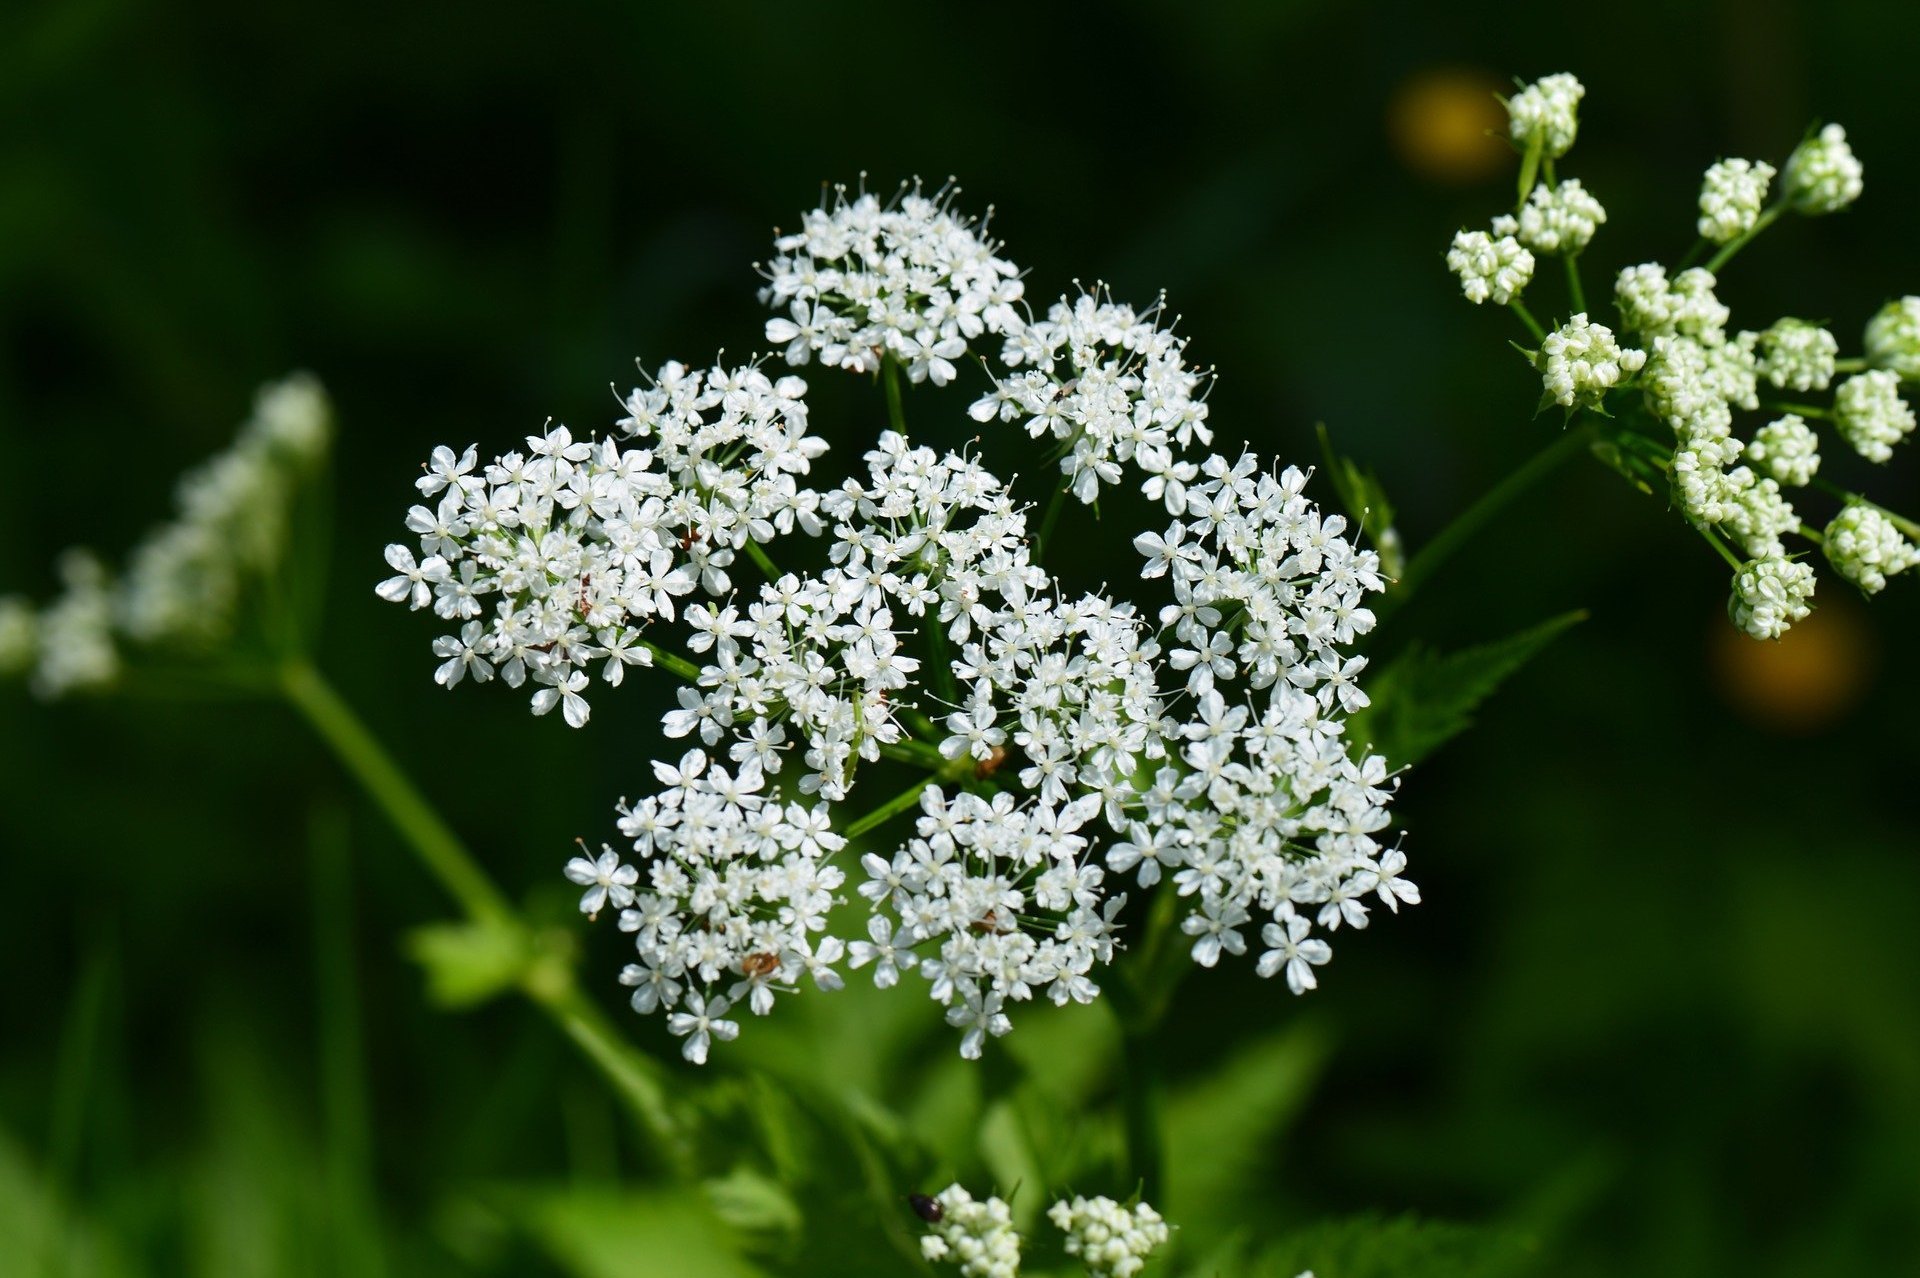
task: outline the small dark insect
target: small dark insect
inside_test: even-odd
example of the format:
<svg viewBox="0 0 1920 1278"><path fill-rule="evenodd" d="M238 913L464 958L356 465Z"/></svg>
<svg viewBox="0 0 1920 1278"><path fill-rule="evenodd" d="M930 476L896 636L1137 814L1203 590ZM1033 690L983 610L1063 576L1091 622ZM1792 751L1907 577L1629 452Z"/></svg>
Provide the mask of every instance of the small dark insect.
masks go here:
<svg viewBox="0 0 1920 1278"><path fill-rule="evenodd" d="M768 975L777 970L781 963L777 955L763 952L748 955L742 961L742 973L750 978Z"/></svg>
<svg viewBox="0 0 1920 1278"><path fill-rule="evenodd" d="M588 595L591 583L591 573L583 575L580 585L578 604L578 610L583 620L591 614L591 607Z"/></svg>
<svg viewBox="0 0 1920 1278"><path fill-rule="evenodd" d="M989 910L987 914L969 924L969 929L978 935L1005 935L1011 933L1014 929L1003 921L996 911Z"/></svg>
<svg viewBox="0 0 1920 1278"><path fill-rule="evenodd" d="M920 1218L929 1223L938 1223L944 1218L944 1208L935 1198L916 1193L908 1195L908 1201L913 1210Z"/></svg>

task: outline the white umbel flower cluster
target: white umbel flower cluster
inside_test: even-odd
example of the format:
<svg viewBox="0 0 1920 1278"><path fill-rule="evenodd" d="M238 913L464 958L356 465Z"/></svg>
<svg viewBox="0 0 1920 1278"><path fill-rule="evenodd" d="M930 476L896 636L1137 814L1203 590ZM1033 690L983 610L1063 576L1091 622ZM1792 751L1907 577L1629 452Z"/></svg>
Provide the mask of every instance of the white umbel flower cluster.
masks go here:
<svg viewBox="0 0 1920 1278"><path fill-rule="evenodd" d="M303 374L261 388L251 415L228 450L182 476L176 489L174 518L152 529L133 551L123 572L116 576L90 551L70 551L61 560L62 595L38 612L20 599L1 600L0 670L27 670L34 693L47 698L107 687L123 673L125 650L137 649L173 659L200 660L221 651L247 623L266 624L247 606L250 594L279 572L289 544L291 515L298 488L322 464L332 440L331 410L318 383Z"/></svg>
<svg viewBox="0 0 1920 1278"><path fill-rule="evenodd" d="M1864 344L1868 361L1873 367L1891 371L1904 381L1920 381L1920 297L1909 295L1888 303L1870 320L1865 329Z"/></svg>
<svg viewBox="0 0 1920 1278"><path fill-rule="evenodd" d="M1510 138L1522 150L1538 144L1546 157L1556 158L1568 153L1576 140L1578 125L1578 108L1585 92L1584 85L1570 73L1556 73L1542 78L1524 87L1507 101Z"/></svg>
<svg viewBox="0 0 1920 1278"><path fill-rule="evenodd" d="M1749 561L1735 573L1729 604L1729 615L1734 624L1755 639L1771 640L1779 638L1790 626L1810 615L1816 580L1812 568L1799 560L1776 556Z"/></svg>
<svg viewBox="0 0 1920 1278"><path fill-rule="evenodd" d="M1825 555L1839 573L1866 594L1876 594L1886 586L1888 577L1906 570L1920 561L1920 552L1883 511L1861 502L1852 502L1845 507L1825 529L1823 547Z"/></svg>
<svg viewBox="0 0 1920 1278"><path fill-rule="evenodd" d="M1620 346L1610 328L1591 321L1584 312L1574 315L1567 323L1547 335L1540 350L1539 365L1548 397L1566 408L1597 405L1605 393L1642 368L1647 360L1645 351Z"/></svg>
<svg viewBox="0 0 1920 1278"><path fill-rule="evenodd" d="M1861 456L1872 462L1883 463L1891 459L1893 447L1914 430L1916 422L1914 411L1900 395L1900 378L1888 369L1872 369L1850 377L1841 383L1835 395L1834 420L1837 430Z"/></svg>
<svg viewBox="0 0 1920 1278"><path fill-rule="evenodd" d="M1726 244L1753 230L1766 203L1768 192L1776 171L1771 164L1743 159L1730 159L1717 162L1706 170L1699 197L1698 231L1701 236L1715 243Z"/></svg>
<svg viewBox="0 0 1920 1278"><path fill-rule="evenodd" d="M1758 370L1774 387L1802 392L1826 389L1834 376L1839 344L1832 334L1820 326L1801 320L1788 318L1780 320L1768 329L1758 334L1756 352Z"/></svg>
<svg viewBox="0 0 1920 1278"><path fill-rule="evenodd" d="M898 360L912 381L944 385L956 375L955 361L966 355L969 341L986 333L1003 333L1020 317L1015 309L1024 289L1016 266L997 255L997 244L984 236L984 223L952 213L950 203L959 190L950 184L928 197L917 184L903 188L885 206L870 192L850 197L845 187L835 188L833 203L804 214L801 231L777 238L761 298L782 312L766 324L766 340L784 347L789 362L801 366L816 354L824 364L859 372L874 372L889 355Z"/></svg>
<svg viewBox="0 0 1920 1278"><path fill-rule="evenodd" d="M1496 219L1493 228L1495 235L1515 235L1520 243L1536 253L1551 255L1573 255L1583 250L1606 219L1605 210L1596 198L1586 191L1578 179L1567 179L1555 185L1538 184L1517 217L1505 216Z"/></svg>
<svg viewBox="0 0 1920 1278"><path fill-rule="evenodd" d="M1066 1255L1079 1259L1086 1269L1089 1278L1134 1278L1144 1266L1147 1258L1170 1238L1170 1229L1159 1213L1144 1201L1128 1207L1102 1195L1090 1199L1077 1195L1071 1200L1062 1199L1049 1208L1048 1219L1064 1234Z"/></svg>
<svg viewBox="0 0 1920 1278"><path fill-rule="evenodd" d="M963 1278L1017 1278L1021 1260L1021 1240L1013 1225L1010 1206L996 1195L978 1201L963 1187L955 1182L933 1197L926 1213L930 1232L921 1237L922 1256L930 1262L956 1265Z"/></svg>
<svg viewBox="0 0 1920 1278"><path fill-rule="evenodd" d="M1815 136L1801 143L1787 160L1782 179L1785 196L1792 208L1805 215L1823 215L1839 211L1854 202L1863 191L1863 166L1851 150L1844 130L1839 124L1828 124Z"/></svg>
<svg viewBox="0 0 1920 1278"><path fill-rule="evenodd" d="M1165 511L1166 523L1134 537L1143 596L1067 593L1039 560L1029 506L975 456L918 446L897 428L881 434L858 475L812 487L825 445L810 431L803 383L749 366L695 372L673 364L630 398L616 438L580 440L559 426L483 467L475 450L436 449L408 520L419 546L391 546L383 597L434 611L455 629L435 641L439 681L531 684L534 710L585 724L590 676L615 685L633 665L669 671L684 682L662 730L685 745L653 764L652 790L618 808L626 846L577 857L565 867L588 916L613 911L636 951L621 975L637 1012L662 1015L693 1062L804 983L831 990L862 968L884 989L916 975L974 1058L1028 999L1089 1003L1119 949L1128 886L1177 894L1194 962L1210 967L1262 935L1271 947L1257 969L1304 993L1330 952L1324 936L1419 899L1400 850L1383 842L1398 778L1346 737L1346 717L1368 704L1350 645L1371 629L1380 562L1305 495L1306 473L1207 450L1206 374L1191 368L1159 305L1137 312L1098 291L1060 300L1040 319L988 285L1019 279L944 203L913 197L891 210L844 198L783 241L767 300L841 306L857 260L862 324L939 309L964 337L992 331L1003 339L971 416L1050 443L1059 461L1057 499L1130 484ZM918 356L903 342L869 332L838 366L896 377ZM785 351L796 365L828 352L808 341Z"/></svg>
<svg viewBox="0 0 1920 1278"><path fill-rule="evenodd" d="M1819 467L1818 436L1798 414L1788 413L1758 430L1746 451L1747 460L1763 467L1769 476L1783 486L1802 487L1811 482Z"/></svg>
<svg viewBox="0 0 1920 1278"><path fill-rule="evenodd" d="M651 665L652 655L640 632L655 620L672 621L683 596L727 594L736 553L792 530L820 531L819 494L799 485L826 444L808 432L804 382L793 376L774 382L754 366L696 371L671 362L644 388L631 391L617 439L577 440L564 425L526 439L526 448L478 465L475 449L437 448L415 487L434 504L414 506L406 519L420 550L390 544L385 555L395 574L376 587L381 598L432 611L457 628L433 643L439 684L451 688L469 676L483 683L497 675L511 688L531 683L536 714L559 708L575 728L587 721L589 672L596 665L608 685L621 684L626 667Z"/></svg>
<svg viewBox="0 0 1920 1278"><path fill-rule="evenodd" d="M1533 276L1535 265L1534 255L1519 242L1511 230L1499 231L1499 227L1512 219L1496 220L1497 239L1483 231L1460 230L1455 236L1447 257L1448 267L1459 277L1464 295L1475 304L1491 301L1498 305L1507 305L1521 294Z"/></svg>
<svg viewBox="0 0 1920 1278"><path fill-rule="evenodd" d="M1785 213L1826 214L1847 206L1862 193L1862 169L1839 125L1830 125L1802 143L1779 171L1779 195L1768 199L1777 171L1768 163L1728 158L1707 168L1698 196L1700 235L1720 247L1703 265L1676 271L1651 261L1620 270L1613 287L1619 334L1581 314L1544 334L1527 309L1517 309L1541 348L1531 354L1550 402L1608 418L1601 456L1647 492L1661 489L1724 559L1740 566L1729 610L1744 630L1772 638L1804 613L1812 591L1812 568L1788 554L1789 537L1817 540L1783 490L1814 485L1822 461L1813 421L1825 421L1865 459L1884 463L1917 422L1900 390L1902 380L1920 380L1920 297L1905 297L1882 308L1865 327L1866 358L1843 359L1835 335L1821 324L1787 317L1760 331L1730 329L1731 309L1717 297L1717 273L1761 230ZM1449 259L1472 300L1512 300L1519 286L1496 292L1494 236L1511 235L1509 255L1543 253L1583 249L1600 217L1576 181L1533 159L1557 159L1574 138L1579 89L1572 77L1548 77L1510 102L1512 138L1533 151L1522 167L1520 212L1495 218L1491 234L1461 232ZM1858 510L1873 508L1858 495L1835 490L1851 504L1836 524L1843 536L1827 557L1851 580L1874 581L1876 564L1903 564L1903 543ZM1795 400L1767 402L1778 391L1800 396L1832 389L1832 408ZM1579 261L1569 259L1569 310L1582 311ZM1743 439L1736 415L1764 410L1773 418ZM1290 976L1311 977L1310 961L1286 966Z"/></svg>
<svg viewBox="0 0 1920 1278"><path fill-rule="evenodd" d="M1185 340L1159 325L1163 302L1140 313L1097 292L1055 301L1045 319L1010 330L1000 356L1009 373L996 379L995 391L975 401L970 411L975 421L1020 421L1033 438L1052 437L1061 456L1059 465L1074 496L1087 505L1095 502L1102 487L1121 483L1125 464L1149 475L1154 495L1175 510L1196 469L1181 456L1195 443L1211 443L1204 398L1210 376L1184 363Z"/></svg>

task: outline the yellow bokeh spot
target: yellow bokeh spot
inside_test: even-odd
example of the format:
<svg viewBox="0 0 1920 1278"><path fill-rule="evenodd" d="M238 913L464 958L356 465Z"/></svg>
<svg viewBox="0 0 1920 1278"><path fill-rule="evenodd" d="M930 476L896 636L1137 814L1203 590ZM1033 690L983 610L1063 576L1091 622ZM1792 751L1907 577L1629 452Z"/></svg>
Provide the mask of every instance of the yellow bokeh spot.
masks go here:
<svg viewBox="0 0 1920 1278"><path fill-rule="evenodd" d="M1795 734L1816 732L1835 724L1858 704L1870 683L1877 653L1857 602L1834 594L1777 641L1756 641L1719 618L1714 625L1711 655L1715 677L1724 698L1751 721L1775 731Z"/></svg>
<svg viewBox="0 0 1920 1278"><path fill-rule="evenodd" d="M1387 123L1390 141L1403 164L1418 174L1442 182L1466 184L1487 180L1515 162L1513 152L1505 140L1506 114L1495 94L1512 91L1513 86L1483 71L1457 68L1437 68L1416 73L1403 82L1391 99Z"/></svg>

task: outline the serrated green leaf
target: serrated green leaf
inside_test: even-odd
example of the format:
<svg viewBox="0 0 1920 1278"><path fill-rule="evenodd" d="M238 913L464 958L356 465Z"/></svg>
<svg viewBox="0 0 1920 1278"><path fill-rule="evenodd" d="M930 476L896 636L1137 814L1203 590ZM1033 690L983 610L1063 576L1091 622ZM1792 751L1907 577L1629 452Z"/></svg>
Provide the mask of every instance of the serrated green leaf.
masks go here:
<svg viewBox="0 0 1920 1278"><path fill-rule="evenodd" d="M1417 763L1472 724L1472 712L1506 680L1563 631L1586 618L1586 612L1574 610L1506 638L1444 655L1415 645L1372 674L1366 687L1373 703L1349 720L1348 740L1385 756L1394 767Z"/></svg>

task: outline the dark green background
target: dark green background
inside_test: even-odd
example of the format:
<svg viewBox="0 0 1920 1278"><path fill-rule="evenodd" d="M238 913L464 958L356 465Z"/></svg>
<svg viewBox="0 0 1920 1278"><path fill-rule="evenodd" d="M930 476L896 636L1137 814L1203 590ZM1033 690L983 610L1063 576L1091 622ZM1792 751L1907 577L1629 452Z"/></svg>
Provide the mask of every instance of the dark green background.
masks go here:
<svg viewBox="0 0 1920 1278"><path fill-rule="evenodd" d="M601 696L586 732L529 717L519 695L432 686L427 623L372 596L420 459L439 441L499 451L552 415L582 430L609 426L633 365L763 346L752 263L828 180L958 174L1041 298L1094 278L1143 303L1164 286L1199 359L1220 368L1212 419L1225 438L1308 463L1316 420L1379 472L1415 545L1552 434L1502 314L1466 307L1440 261L1449 235L1510 199L1510 172L1453 183L1410 166L1387 127L1396 92L1435 67L1495 78L1574 70L1590 90L1570 162L1610 209L1587 276L1687 247L1699 170L1723 153L1780 158L1812 120L1842 120L1867 168L1866 198L1844 217L1784 224L1741 258L1721 292L1750 327L1786 312L1831 319L1849 353L1871 309L1920 285L1913 77L1920 25L1909 4L1636 3L1407 8L1328 4L1041 6L165 5L113 0L31 0L0 10L0 590L49 591L54 553L79 540L117 556L164 509L174 474L224 444L257 383L299 366L320 374L340 406L333 592L321 659L508 887L565 906L557 871L574 836L610 837L612 800L648 784L653 693ZM1409 778L1398 813L1426 904L1341 942L1321 992L1296 1002L1240 965L1188 983L1173 1026L1193 1065L1245 1037L1299 1020L1330 1049L1313 1101L1260 1171L1275 1221L1373 1210L1522 1223L1545 1238L1553 1274L1894 1274L1920 1256L1920 963L1914 582L1900 580L1868 609L1823 578L1823 635L1747 670L1721 619L1726 572L1681 522L1595 465L1563 472L1470 548L1394 626L1446 646L1495 637L1572 606L1594 615L1512 683L1471 732ZM627 1157L604 1143L601 1087L519 1003L457 1017L430 1009L396 938L447 907L300 727L272 705L33 704L0 693L0 1198L55 1191L154 1273L359 1272L328 1205L356 1197L394 1272L533 1272L543 1261L464 1196L471 1184L597 1178ZM316 809L347 816L373 1148L357 1180L329 1180L309 831ZM842 449L881 422L877 394L816 372L819 422ZM1866 690L1789 728L1755 701L1865 666ZM962 395L910 399L930 436L967 437ZM1082 524L1078 571L1102 576L1121 529ZM1920 508L1910 456L1872 480L1888 505ZM592 937L588 972L612 976L617 941Z"/></svg>

